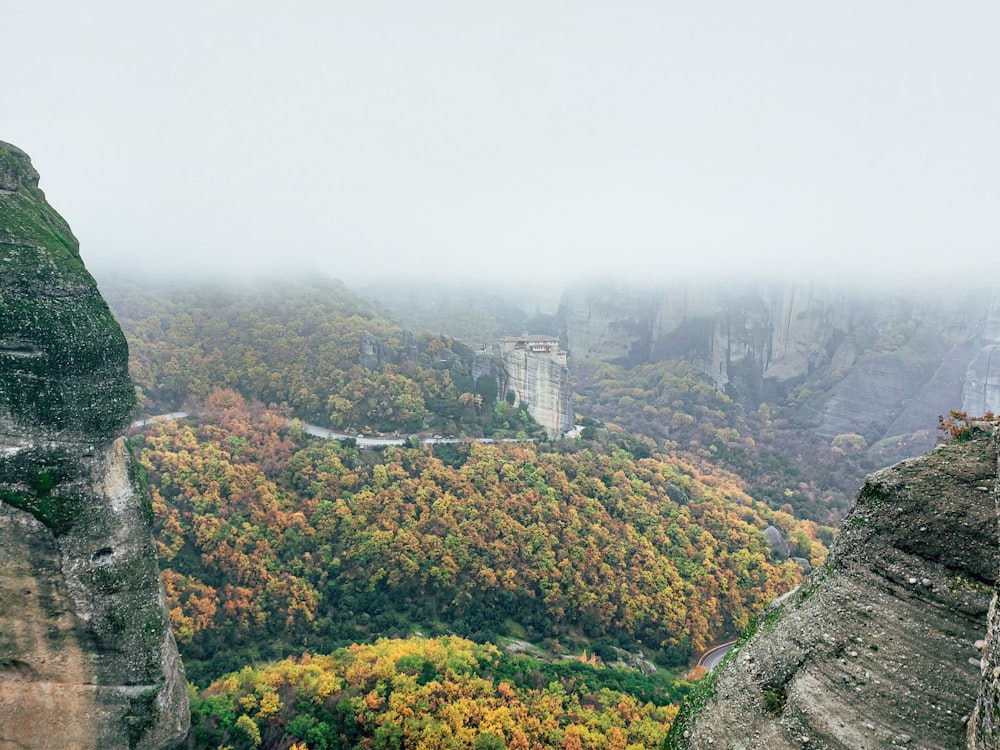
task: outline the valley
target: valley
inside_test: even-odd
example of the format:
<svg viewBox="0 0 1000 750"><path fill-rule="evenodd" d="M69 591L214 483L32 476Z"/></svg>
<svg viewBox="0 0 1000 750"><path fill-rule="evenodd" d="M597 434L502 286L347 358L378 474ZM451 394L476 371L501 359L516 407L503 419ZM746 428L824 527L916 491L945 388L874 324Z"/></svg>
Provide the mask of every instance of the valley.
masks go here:
<svg viewBox="0 0 1000 750"><path fill-rule="evenodd" d="M264 699L258 680L272 685L278 677L246 673L247 666L283 658L310 659L386 638L386 649L424 638L429 648L455 648L459 637L481 644L531 643L536 656L513 656L541 674L575 660L588 686L574 701L619 671L617 653L642 653L658 666L652 705L672 706L690 689L684 673L708 645L732 641L770 599L788 591L822 562L865 471L887 456L921 452L933 440L933 424L891 441L852 432L827 435L819 422L802 416L852 373L848 360L800 336L797 345L813 352L810 366L769 384L771 401L737 387L740 378L710 379L698 339L689 339L685 356L651 344L645 361L627 362L592 345L582 357L569 345L567 373L555 388L574 405L577 428L567 437L535 423L527 381L511 392L503 360L441 333L410 331L388 311L332 281L309 280L217 288L104 281L103 288L130 341L134 376L148 412L184 409L195 416L143 424L133 439L151 483L168 607L190 678L206 692L192 705L201 743L257 736L246 720L241 735L213 697L231 689L225 673L244 668L240 703ZM258 712L251 722L264 743L306 738L300 706L281 700L274 714ZM850 329L858 367L890 350L920 345L919 325L894 339L889 318L890 343L862 343L864 327ZM355 723L325 715L310 721L313 739L327 731L351 747ZM545 353L560 338L546 332L509 338ZM561 718L560 742L592 721L574 709ZM526 747L551 747L552 735L497 733ZM567 336L564 300L560 313L537 321ZM387 732L377 706L365 737ZM659 716L654 744L663 743L672 713ZM979 335L974 315L952 339ZM751 354L724 365L735 374L755 359ZM322 679L345 680L334 660ZM927 413L941 405L931 399L910 409ZM623 315L606 301L604 316ZM949 331L947 320L924 324ZM492 685L506 684L494 667ZM436 727L447 720L422 716Z"/></svg>
<svg viewBox="0 0 1000 750"><path fill-rule="evenodd" d="M1000 149L997 137L1000 3L365 2L10 3L4 14L6 70L0 150L0 750L1000 750Z"/></svg>

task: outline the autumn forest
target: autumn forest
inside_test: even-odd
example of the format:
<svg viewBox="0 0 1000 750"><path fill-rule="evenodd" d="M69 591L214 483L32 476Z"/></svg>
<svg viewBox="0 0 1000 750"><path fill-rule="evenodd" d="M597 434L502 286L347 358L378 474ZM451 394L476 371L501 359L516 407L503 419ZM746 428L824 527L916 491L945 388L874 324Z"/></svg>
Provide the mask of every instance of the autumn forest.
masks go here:
<svg viewBox="0 0 1000 750"><path fill-rule="evenodd" d="M523 410L498 397L496 384L469 366L469 347L444 335L407 332L380 309L337 283L320 280L234 288L101 284L129 339L133 374L147 415L182 409L191 416L133 429L132 446L148 478L167 607L193 690L191 748L638 748L660 748L679 701L691 687L693 659L706 647L738 636L767 602L796 585L809 567L821 564L833 533L821 500L807 501L817 475L798 476L770 458L780 441L780 414L744 413L680 362L638 372L601 368L576 370L578 416L589 426L580 437L549 441ZM371 447L308 436L304 422L365 434L437 432L468 438L454 443ZM622 389L657 389L664 414L622 408ZM763 532L779 529L790 554L776 554ZM377 342L378 361L361 358L364 339ZM656 431L660 419L675 424L669 441ZM483 436L511 438L512 442L476 443ZM756 484L739 476L741 466L757 476Z"/></svg>

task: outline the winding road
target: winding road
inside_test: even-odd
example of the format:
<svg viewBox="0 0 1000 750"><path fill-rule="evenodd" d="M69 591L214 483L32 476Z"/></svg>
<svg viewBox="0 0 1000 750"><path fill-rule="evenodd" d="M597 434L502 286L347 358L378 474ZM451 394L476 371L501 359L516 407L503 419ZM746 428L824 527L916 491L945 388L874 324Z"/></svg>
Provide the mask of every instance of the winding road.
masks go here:
<svg viewBox="0 0 1000 750"><path fill-rule="evenodd" d="M731 641L715 646L705 651L698 660L697 665L703 667L710 672L719 664L731 648L737 643L736 639Z"/></svg>
<svg viewBox="0 0 1000 750"><path fill-rule="evenodd" d="M302 422L302 431L312 436L330 440L341 440L350 439L355 440L359 447L372 446L405 445L409 437L389 438L371 438L333 431L313 424ZM505 438L501 439L487 438L469 438L437 437L421 438L420 443L425 444L449 444L470 442L489 443L497 443L536 442L532 439L523 440L516 438Z"/></svg>
<svg viewBox="0 0 1000 750"><path fill-rule="evenodd" d="M159 421L172 421L188 417L190 415L186 412L173 412L165 414L156 415L143 419L131 422L131 428L139 428L147 426Z"/></svg>
<svg viewBox="0 0 1000 750"><path fill-rule="evenodd" d="M329 440L354 440L359 447L367 447L396 445L401 446L406 444L408 437L378 438L371 438L333 431L313 424L302 422L302 429L305 434ZM437 437L421 438L421 444L442 444L472 442L487 443L495 443L536 442L532 439L523 440L516 438L505 438L501 439L487 438L465 438ZM156 415L132 422L131 427L136 429L148 426L160 421L172 421L185 418L191 415L186 412L171 412L171 413Z"/></svg>

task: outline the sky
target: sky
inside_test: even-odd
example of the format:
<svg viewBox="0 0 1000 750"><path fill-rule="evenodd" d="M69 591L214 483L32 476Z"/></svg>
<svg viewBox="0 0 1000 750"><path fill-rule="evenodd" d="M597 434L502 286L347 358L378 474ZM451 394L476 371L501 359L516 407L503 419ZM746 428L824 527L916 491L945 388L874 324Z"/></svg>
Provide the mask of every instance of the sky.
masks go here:
<svg viewBox="0 0 1000 750"><path fill-rule="evenodd" d="M0 137L30 153L49 201L70 222L92 269L119 266L186 275L302 266L353 281L387 278L529 279L611 275L645 279L710 274L918 275L980 281L1000 267L1000 4L994 0L726 1L457 0L453 1L189 0L2 0L5 71L0 89Z"/></svg>

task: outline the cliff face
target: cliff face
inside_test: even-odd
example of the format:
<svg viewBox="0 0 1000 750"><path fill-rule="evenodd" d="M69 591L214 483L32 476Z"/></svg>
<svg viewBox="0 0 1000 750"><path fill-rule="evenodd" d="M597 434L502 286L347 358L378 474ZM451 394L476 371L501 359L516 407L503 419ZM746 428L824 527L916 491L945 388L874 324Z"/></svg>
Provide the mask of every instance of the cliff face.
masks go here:
<svg viewBox="0 0 1000 750"><path fill-rule="evenodd" d="M569 350L574 357L611 361L630 365L678 357L691 358L721 389L731 386L746 391L746 395L760 397L763 382L769 380L777 384L806 375L821 364L834 358L849 365L854 357L849 344L838 351L845 332L857 325L860 311L845 294L828 288L774 284L739 287L714 287L678 284L642 290L606 287L589 287L569 291L564 297L562 311Z"/></svg>
<svg viewBox="0 0 1000 750"><path fill-rule="evenodd" d="M134 390L127 372L128 353L125 339L80 259L77 242L61 217L47 204L27 155L0 141L0 368L0 748L168 748L185 736L188 720L186 687L163 602L152 539L151 509L122 436L134 406Z"/></svg>
<svg viewBox="0 0 1000 750"><path fill-rule="evenodd" d="M564 296L561 313L569 354L578 360L596 359L630 365L683 357L694 363L720 389L753 406L762 401L781 403L793 397L799 405L799 419L826 438L849 432L862 433L871 445L886 437L917 432L960 404L973 415L1000 407L1000 340L1000 300L982 294L947 297L938 293L863 292L818 285L768 284L716 287L677 284L641 290L603 286L572 289Z"/></svg>
<svg viewBox="0 0 1000 750"><path fill-rule="evenodd" d="M526 403L528 413L554 437L574 429L574 422L566 354L558 349L558 339L546 336L531 337L508 337L501 339L496 348L501 365L499 388L501 398L513 392L515 407Z"/></svg>
<svg viewBox="0 0 1000 750"><path fill-rule="evenodd" d="M706 683L700 709L685 708L670 737L674 748L819 748L851 750L874 748L966 748L996 748L996 738L998 622L993 614L985 656L980 653L1000 558L997 524L998 443L993 424L977 426L970 441L947 445L869 476L827 559L800 587L761 613L751 638L736 648Z"/></svg>
<svg viewBox="0 0 1000 750"><path fill-rule="evenodd" d="M990 609L986 636L982 643L981 673L982 677L976 704L969 724L968 741L968 750L994 750L1000 746L1000 605L1000 596L995 594Z"/></svg>
<svg viewBox="0 0 1000 750"><path fill-rule="evenodd" d="M996 412L1000 411L1000 355L1000 299L992 299L979 328L978 335L969 345L975 352L968 369L963 390L962 408L970 414L982 415L988 410Z"/></svg>

